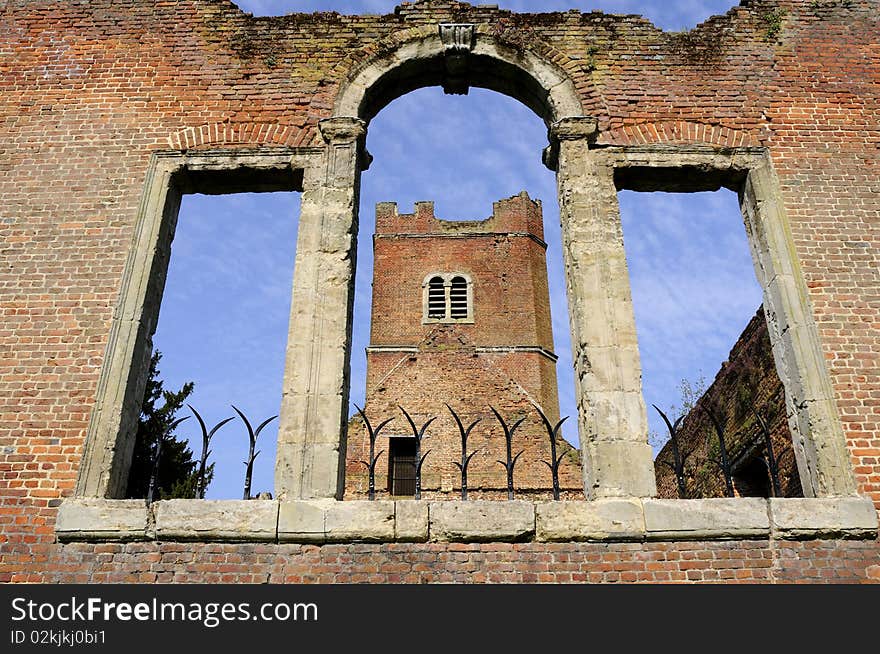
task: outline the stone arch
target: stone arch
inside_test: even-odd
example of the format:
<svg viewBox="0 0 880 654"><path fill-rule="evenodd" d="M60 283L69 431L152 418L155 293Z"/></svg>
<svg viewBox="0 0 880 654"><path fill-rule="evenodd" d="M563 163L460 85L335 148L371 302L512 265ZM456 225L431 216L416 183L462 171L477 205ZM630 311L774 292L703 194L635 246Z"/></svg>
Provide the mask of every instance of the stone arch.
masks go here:
<svg viewBox="0 0 880 654"><path fill-rule="evenodd" d="M563 54L540 42L525 44L527 40L519 31L498 32L486 25L442 24L403 30L378 43L354 53L337 67L341 81L333 109L333 115L357 117L368 122L391 101L411 91L428 86L443 86L447 93L466 93L469 86L489 89L517 99L533 110L548 126L561 119L585 114L581 93L592 85L580 67Z"/></svg>
<svg viewBox="0 0 880 654"><path fill-rule="evenodd" d="M597 136L597 118L585 115L584 97L591 112L599 110L589 78L574 79L566 72L578 68L564 57L535 53L541 42L518 30L500 32L482 24L437 24L401 32L351 55L349 69L338 69L340 82L331 117L318 122L326 147L326 168L313 197L304 193L299 238L320 243L313 269L318 272L307 279L297 263L293 303L318 326L333 325L334 333L323 328L317 341L305 332L288 349L306 355L296 357L286 373L286 403L282 403L279 433L279 457L276 463L276 490L288 497L341 497L344 487L345 408L348 403L354 268L354 258L348 254L355 248L359 175L369 157L363 151L367 123L391 101L418 88L441 85L447 93L465 93L470 85L506 94L531 108L547 124L550 146L544 151L544 163L556 172L567 285L576 301L569 304L572 342L578 344L576 375L580 437L586 497L647 497L656 494L640 375L632 310L622 240L607 236L616 231L615 215L599 215L600 198L612 193L589 151ZM341 351L343 357L330 367L328 357ZM320 360L323 371L314 384L311 380ZM339 425L341 437L335 439L330 424ZM308 380L312 392L296 395ZM632 365L617 365L617 352ZM338 289L329 288L327 279L338 280ZM592 287L615 289L608 293L596 293Z"/></svg>

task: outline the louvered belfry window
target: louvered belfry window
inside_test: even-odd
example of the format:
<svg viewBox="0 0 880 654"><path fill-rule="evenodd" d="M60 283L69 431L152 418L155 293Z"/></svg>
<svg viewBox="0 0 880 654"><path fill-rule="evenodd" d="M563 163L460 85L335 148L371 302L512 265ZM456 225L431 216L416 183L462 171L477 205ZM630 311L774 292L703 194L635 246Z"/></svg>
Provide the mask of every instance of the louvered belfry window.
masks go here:
<svg viewBox="0 0 880 654"><path fill-rule="evenodd" d="M428 286L428 296L427 301L428 305L427 314L430 319L444 319L446 316L446 299L445 284L442 277L437 276L430 279Z"/></svg>
<svg viewBox="0 0 880 654"><path fill-rule="evenodd" d="M425 284L425 293L424 297L425 305L424 322L472 322L473 316L473 305L471 282L463 273L437 273L428 277Z"/></svg>
<svg viewBox="0 0 880 654"><path fill-rule="evenodd" d="M463 277L457 276L451 280L449 299L449 317L453 319L462 319L467 318L468 314L467 282Z"/></svg>

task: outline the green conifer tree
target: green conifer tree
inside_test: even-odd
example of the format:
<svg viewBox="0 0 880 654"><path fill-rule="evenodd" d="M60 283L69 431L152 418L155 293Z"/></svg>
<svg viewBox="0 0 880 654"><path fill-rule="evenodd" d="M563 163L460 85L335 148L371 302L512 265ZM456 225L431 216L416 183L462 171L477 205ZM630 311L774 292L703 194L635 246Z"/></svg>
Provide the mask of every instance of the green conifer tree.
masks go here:
<svg viewBox="0 0 880 654"><path fill-rule="evenodd" d="M168 428L176 419L176 415L193 391L194 383L188 382L178 391L165 391L158 366L161 359L161 352L155 351L151 356L149 372L139 419L133 457L128 479L127 498L144 498L147 494L153 462L153 455L158 439L165 435L159 465L156 499L197 498L198 480L198 461L193 459L193 454L185 440L179 440L173 430L169 433ZM206 486L213 477L213 463L206 468Z"/></svg>

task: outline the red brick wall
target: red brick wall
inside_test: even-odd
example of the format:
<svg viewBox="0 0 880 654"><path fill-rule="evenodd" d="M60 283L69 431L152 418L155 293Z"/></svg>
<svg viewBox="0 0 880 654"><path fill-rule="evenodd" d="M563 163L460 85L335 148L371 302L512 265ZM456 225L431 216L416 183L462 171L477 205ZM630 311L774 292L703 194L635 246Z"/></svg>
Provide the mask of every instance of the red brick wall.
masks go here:
<svg viewBox="0 0 880 654"><path fill-rule="evenodd" d="M764 311L762 305L738 339L709 388L697 401L697 406L706 408L716 416L724 432L729 461L734 465L753 451L760 459L765 452L759 424L752 411L758 411L767 425L778 469L781 497L803 497L802 490L787 420L784 391L774 364ZM695 408L682 420L678 433L679 450L686 458L685 471L687 498L723 497L726 493L724 477L718 462L720 454L719 442L710 418L702 408ZM674 460L671 444L667 442L655 460L658 496L664 498L679 498L677 482L671 466ZM744 489L739 488L738 475L734 474L734 491L738 496ZM760 478L770 484L766 473ZM668 416L673 423L678 416Z"/></svg>
<svg viewBox="0 0 880 654"><path fill-rule="evenodd" d="M880 549L875 542L823 541L774 543L759 541L654 543L428 544L269 545L166 543L52 545L46 549L49 562L37 570L25 564L11 564L4 580L37 582L96 583L142 582L255 583L617 583L621 582L678 583L856 583L880 581Z"/></svg>
<svg viewBox="0 0 880 654"><path fill-rule="evenodd" d="M502 42L552 60L570 75L583 98L583 112L599 119L599 143L692 142L769 147L813 310L860 492L880 501L880 331L877 327L880 256L878 161L880 93L880 20L874 0L816 3L811 0L756 0L683 34L665 34L642 18L573 13L533 16L444 2L408 4L389 16L344 17L332 13L253 19L225 0L93 0L79 4L46 0L7 0L0 9L0 412L0 579L69 580L75 569L109 569L119 564L93 547L53 545L55 508L72 491L150 155L154 150L265 144L316 144L316 121L330 115L338 87L355 64L396 44L394 35L410 28L432 33L438 21L477 22ZM806 575L841 569L835 551L868 552L877 561L876 545L849 543L792 544ZM524 574L533 557L551 557L556 546L499 546L512 559L510 577ZM644 573L642 554L660 546L558 546L597 551L618 550ZM412 549L378 548L363 550L392 564ZM185 546L191 552L212 550L250 556L247 546ZM302 548L309 565L339 549ZM137 556L128 560L150 577L153 563ZM778 34L766 17L779 7L783 12ZM778 566L789 565L785 547L774 552ZM870 564L852 559L863 575ZM669 553L691 547L677 543Z"/></svg>

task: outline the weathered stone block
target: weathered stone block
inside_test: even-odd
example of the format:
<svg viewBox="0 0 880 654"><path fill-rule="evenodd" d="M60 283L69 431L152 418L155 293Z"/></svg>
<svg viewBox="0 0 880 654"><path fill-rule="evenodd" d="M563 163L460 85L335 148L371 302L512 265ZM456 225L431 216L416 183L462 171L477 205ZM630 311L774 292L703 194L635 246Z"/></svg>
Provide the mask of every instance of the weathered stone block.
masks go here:
<svg viewBox="0 0 880 654"><path fill-rule="evenodd" d="M586 488L588 499L598 499L604 497L650 497L656 494L656 484L653 470L651 446L646 443L633 441L605 441L599 440L587 444L585 466L586 474L589 484Z"/></svg>
<svg viewBox="0 0 880 654"><path fill-rule="evenodd" d="M705 539L764 537L768 536L770 527L766 500L753 498L713 498L694 500L673 500L647 499L643 501L647 538L655 540L664 539Z"/></svg>
<svg viewBox="0 0 880 654"><path fill-rule="evenodd" d="M395 536L395 506L393 501L350 501L332 503L327 508L325 515L325 532L327 541L378 541L382 542L393 541Z"/></svg>
<svg viewBox="0 0 880 654"><path fill-rule="evenodd" d="M532 502L522 501L448 501L444 502L431 502L429 507L430 523L429 532L431 540L446 541L477 541L481 542L500 541L519 541L531 539L535 532L535 507Z"/></svg>
<svg viewBox="0 0 880 654"><path fill-rule="evenodd" d="M147 538L148 509L144 500L115 500L95 498L67 498L59 508L55 528L56 535L60 541L81 540L143 540Z"/></svg>
<svg viewBox="0 0 880 654"><path fill-rule="evenodd" d="M878 531L878 518L876 509L870 500L857 497L844 498L771 498L769 503L773 537L785 539L799 539L825 537L876 538Z"/></svg>
<svg viewBox="0 0 880 654"><path fill-rule="evenodd" d="M279 509L278 534L279 541L302 542L324 542L326 538L325 520L327 509L335 500L305 500L281 501Z"/></svg>
<svg viewBox="0 0 880 654"><path fill-rule="evenodd" d="M405 542L423 542L428 539L429 529L429 503L415 500L401 500L395 502L395 540Z"/></svg>
<svg viewBox="0 0 880 654"><path fill-rule="evenodd" d="M178 499L155 502L152 506L157 540L183 540L272 541L276 540L279 507L278 502L263 500L209 500Z"/></svg>
<svg viewBox="0 0 880 654"><path fill-rule="evenodd" d="M642 503L638 500L612 499L587 502L541 502L536 505L536 538L540 541L634 540L644 539L645 534L645 524Z"/></svg>

